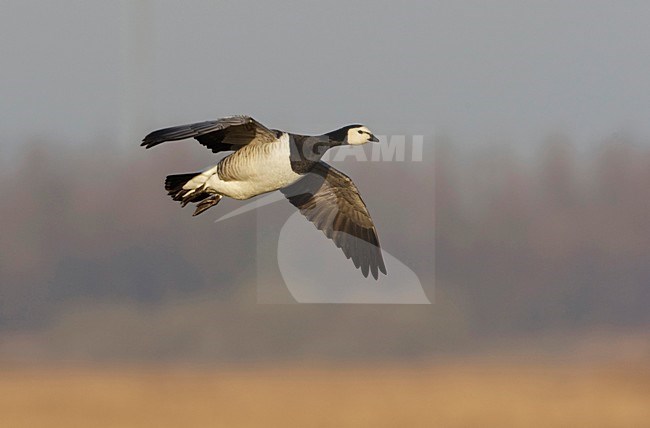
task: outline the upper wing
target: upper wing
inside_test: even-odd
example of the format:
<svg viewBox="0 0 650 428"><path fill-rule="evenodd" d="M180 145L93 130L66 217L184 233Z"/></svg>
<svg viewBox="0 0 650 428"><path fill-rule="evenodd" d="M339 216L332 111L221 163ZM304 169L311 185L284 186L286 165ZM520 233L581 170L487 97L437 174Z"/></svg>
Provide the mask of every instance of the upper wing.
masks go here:
<svg viewBox="0 0 650 428"><path fill-rule="evenodd" d="M233 116L216 120L172 127L155 131L147 135L143 140L141 147L150 148L164 142L180 140L193 137L203 145L209 148L215 153L228 150L237 150L232 146L244 146L254 141L269 142L276 140L276 133L270 130L249 116Z"/></svg>
<svg viewBox="0 0 650 428"><path fill-rule="evenodd" d="M356 268L361 268L363 274L366 278L370 269L374 278L378 278L378 270L386 275L386 271L376 230L368 211L355 186L350 178L338 170L323 162L319 162L306 176L295 183L280 190L299 211L328 237L333 240L336 246L342 249L347 258L351 258Z"/></svg>

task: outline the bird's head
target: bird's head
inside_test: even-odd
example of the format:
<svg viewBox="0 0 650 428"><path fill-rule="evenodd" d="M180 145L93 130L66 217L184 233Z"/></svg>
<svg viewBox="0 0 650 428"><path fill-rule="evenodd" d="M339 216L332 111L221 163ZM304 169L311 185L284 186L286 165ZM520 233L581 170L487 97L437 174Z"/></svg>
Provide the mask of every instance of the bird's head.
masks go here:
<svg viewBox="0 0 650 428"><path fill-rule="evenodd" d="M379 140L374 135L366 126L360 125L353 125L352 127L348 128L347 133L345 140L346 143L352 145L360 145L365 144L369 142L378 142Z"/></svg>
<svg viewBox="0 0 650 428"><path fill-rule="evenodd" d="M367 127L362 125L349 125L326 134L331 140L337 142L338 144L361 145L370 142L377 142L379 141Z"/></svg>

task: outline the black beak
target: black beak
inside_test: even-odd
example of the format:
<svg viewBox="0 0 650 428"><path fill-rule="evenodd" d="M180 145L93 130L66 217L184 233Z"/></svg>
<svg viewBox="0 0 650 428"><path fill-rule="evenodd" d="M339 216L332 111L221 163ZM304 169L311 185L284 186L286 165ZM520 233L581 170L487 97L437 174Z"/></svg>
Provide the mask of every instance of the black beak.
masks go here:
<svg viewBox="0 0 650 428"><path fill-rule="evenodd" d="M369 141L372 142L379 142L379 139L375 136L372 134L371 133Z"/></svg>

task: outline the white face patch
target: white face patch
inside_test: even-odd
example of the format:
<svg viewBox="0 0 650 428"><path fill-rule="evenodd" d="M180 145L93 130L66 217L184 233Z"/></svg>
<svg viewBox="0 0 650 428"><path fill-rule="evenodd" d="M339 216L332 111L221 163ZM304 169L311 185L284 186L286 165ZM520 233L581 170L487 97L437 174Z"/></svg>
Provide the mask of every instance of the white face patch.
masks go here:
<svg viewBox="0 0 650 428"><path fill-rule="evenodd" d="M372 133L365 125L360 127L350 128L347 133L347 140L348 144L353 145L360 145L369 142L372 135Z"/></svg>

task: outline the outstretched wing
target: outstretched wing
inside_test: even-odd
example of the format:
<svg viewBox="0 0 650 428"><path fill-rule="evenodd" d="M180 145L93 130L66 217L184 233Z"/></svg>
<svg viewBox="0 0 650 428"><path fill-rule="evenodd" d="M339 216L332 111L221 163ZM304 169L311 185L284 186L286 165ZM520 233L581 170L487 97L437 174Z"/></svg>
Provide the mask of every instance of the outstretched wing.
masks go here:
<svg viewBox="0 0 650 428"><path fill-rule="evenodd" d="M303 178L291 185L280 190L289 200L309 220L341 249L347 258L351 258L356 268L361 268L363 274L366 278L370 270L374 279L378 279L379 271L386 275L386 270L376 230L367 208L360 196L357 188L349 177L331 166L321 161Z"/></svg>
<svg viewBox="0 0 650 428"><path fill-rule="evenodd" d="M155 131L147 135L143 140L141 147L150 148L167 141L175 141L193 137L201 144L209 148L215 153L222 151L235 150L242 146L255 142L273 142L276 138L276 132L270 130L249 116L233 116L216 120L171 127Z"/></svg>

